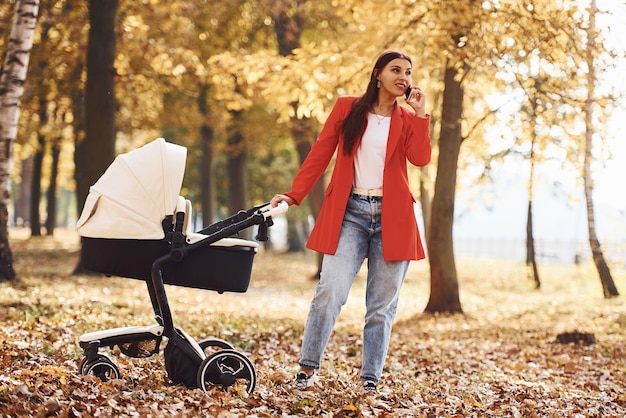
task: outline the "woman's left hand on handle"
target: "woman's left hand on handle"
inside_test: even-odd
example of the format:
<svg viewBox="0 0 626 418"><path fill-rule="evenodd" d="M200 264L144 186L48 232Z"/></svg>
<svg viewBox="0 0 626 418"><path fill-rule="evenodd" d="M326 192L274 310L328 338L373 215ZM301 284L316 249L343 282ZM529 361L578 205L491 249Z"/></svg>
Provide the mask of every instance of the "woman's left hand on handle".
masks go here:
<svg viewBox="0 0 626 418"><path fill-rule="evenodd" d="M284 201L285 202L290 206L295 204L296 203L294 199L286 195L281 194L277 194L271 199L270 203L272 207L276 207L279 203Z"/></svg>

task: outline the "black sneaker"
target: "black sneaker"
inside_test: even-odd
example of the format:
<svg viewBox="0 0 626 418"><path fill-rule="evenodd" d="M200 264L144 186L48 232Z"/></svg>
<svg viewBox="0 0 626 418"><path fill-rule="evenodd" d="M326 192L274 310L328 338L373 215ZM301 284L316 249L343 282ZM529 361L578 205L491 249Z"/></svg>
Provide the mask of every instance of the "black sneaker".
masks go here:
<svg viewBox="0 0 626 418"><path fill-rule="evenodd" d="M317 381L317 375L314 373L309 376L304 372L298 372L295 379L294 385L296 389L301 390L305 390L308 388L313 386Z"/></svg>
<svg viewBox="0 0 626 418"><path fill-rule="evenodd" d="M364 381L364 382L361 387L361 394L373 394L378 392L378 389L376 383L372 381Z"/></svg>

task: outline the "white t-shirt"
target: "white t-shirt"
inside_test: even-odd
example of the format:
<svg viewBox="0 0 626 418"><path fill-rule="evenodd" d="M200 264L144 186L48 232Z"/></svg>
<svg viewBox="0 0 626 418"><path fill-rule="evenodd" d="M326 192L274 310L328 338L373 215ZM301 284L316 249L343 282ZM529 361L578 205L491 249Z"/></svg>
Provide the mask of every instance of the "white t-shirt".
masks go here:
<svg viewBox="0 0 626 418"><path fill-rule="evenodd" d="M382 188L383 180L383 174L391 117L389 116L383 117L372 113L368 113L368 123L355 156L354 165L355 171L354 186L363 189L377 189Z"/></svg>

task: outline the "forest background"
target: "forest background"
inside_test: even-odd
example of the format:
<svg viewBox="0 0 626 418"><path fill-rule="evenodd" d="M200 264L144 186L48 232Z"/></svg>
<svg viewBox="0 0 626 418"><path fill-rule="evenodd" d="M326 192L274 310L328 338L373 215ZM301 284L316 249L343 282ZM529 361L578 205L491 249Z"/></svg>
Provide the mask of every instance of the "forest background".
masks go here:
<svg viewBox="0 0 626 418"><path fill-rule="evenodd" d="M593 181L612 179L605 174L619 165L619 139L623 91L618 76L624 58L618 23L624 12L624 3L545 0L516 2L444 0L424 3L338 0L330 2L288 1L148 1L64 1L41 1L12 160L11 224L29 229L31 236L52 235L57 226L72 228L88 189L116 155L161 136L190 149L182 194L194 202L199 224L207 224L289 188L290 181L338 95L362 93L377 54L388 48L402 49L414 58L413 81L427 91L432 114L433 162L428 168L411 172L429 252L431 295L425 310L461 312L452 231L477 207L495 208L504 200L514 200L498 186L505 172L516 180L524 206L517 219L509 210L502 224L488 215L488 223L502 226L523 225L523 257L537 286L541 284L537 261L554 257L554 250L538 251L534 237L533 211L549 193L566 205L583 204L588 246L574 246L576 262L594 261L605 298L618 295L609 271L624 268L624 202L614 181L602 185L612 192L613 227L603 227L610 245L608 254L597 239ZM88 16L98 6L113 8L114 48L112 67L98 69L114 79L114 126L111 153L92 154L88 159L79 151L98 135L85 126L99 113L85 105L89 70L87 52L97 53L112 37L87 42L99 14ZM312 216L317 212L323 187L310 195L308 208L288 212L286 248L300 251ZM16 1L0 4L0 47L6 48ZM456 196L464 196L464 209L455 205ZM555 212L553 200L543 203ZM547 224L565 223L562 217ZM599 224L608 218L603 211Z"/></svg>
<svg viewBox="0 0 626 418"><path fill-rule="evenodd" d="M429 255L432 294L426 311L463 312L459 299L453 235L457 190L474 192L483 203L498 197L474 186L498 176L498 168L515 167L515 177L525 178L527 205L525 236L526 258L537 287L541 286L537 257L552 252L536 247L533 204L546 184L568 183L584 189L589 254L597 269L605 298L619 295L598 236L593 189L597 170L612 159L608 120L620 102L623 91L612 85L624 55L613 38L618 23L605 20L623 9L602 10L594 1L588 3L553 1L508 4L448 1L426 5L399 2L387 10L378 2L317 4L306 2L174 3L165 7L156 2L95 2L43 1L33 29L32 73L25 85L18 136L6 139L12 165L15 189L2 200L4 214L10 205L6 198L14 195L12 221L30 225L31 235L53 234L59 218L65 226L80 212L88 190L116 155L164 135L191 150L182 194L193 201L204 225L288 189L291 176L306 155L329 108L339 94L359 93L373 59L382 50L401 45L415 58L413 76L431 97L435 164L412 171ZM309 224L309 213L294 211L287 223L288 250L302 250ZM320 210L324 178L308 197L313 220ZM612 249L609 263L623 263L622 238ZM8 241L2 248L3 271L12 272ZM6 35L3 41L8 47L5 72L16 62ZM540 173L545 166L560 176L548 182ZM584 248L575 248L574 262L582 262ZM425 33L428 41L416 48L414 38ZM11 2L3 10L3 16L11 16ZM577 199L576 192L564 192L569 199ZM385 18L374 12L383 9Z"/></svg>
<svg viewBox="0 0 626 418"><path fill-rule="evenodd" d="M323 2L315 5L305 1L263 2L178 2L168 5L147 1L122 3L114 9L116 42L113 67L115 82L114 154L126 152L160 136L190 148L183 194L192 201L199 217L197 225L206 224L289 188L290 181L338 95L362 93L374 58L385 48L403 49L415 58L413 81L429 91L435 154L430 168L412 171L415 194L422 199L418 217L429 223L431 205L447 220L434 219L436 234L429 243L452 242L453 223L460 254L519 257L538 235L539 257L568 262L591 255L587 239L584 180L599 181L602 193L597 224L610 260L623 265L626 227L622 221L625 202L610 191L615 177L621 177L619 126L623 90L615 78L624 62L619 22L625 10L619 4L551 1L510 4L444 1L426 5L400 1L391 9L383 3ZM88 189L114 156L95 154L89 164L80 165L80 144L84 142L86 117L84 97L89 20L86 2L48 1L41 3L14 155L11 224L29 226L33 235L52 234L56 225L73 228ZM288 223L288 249L301 250L309 226L308 211L293 211ZM3 23L0 42L6 44L15 3L10 1L0 8ZM310 198L310 213L315 217L321 200L319 187ZM527 210L529 201L537 209L534 228ZM445 103L444 94L456 82L454 98ZM441 126L447 114L455 127L448 132ZM593 60L594 80L589 82L589 58ZM443 136L445 155L436 155ZM437 170L452 172L449 179L437 175ZM442 191L433 197L437 180Z"/></svg>
<svg viewBox="0 0 626 418"><path fill-rule="evenodd" d="M594 181L600 180L606 191L612 183L605 164L621 165L614 113L623 110L621 86L615 81L624 60L618 23L624 9L617 3L557 1L509 3L442 1L426 5L400 1L391 9L381 2L338 2L314 4L304 1L264 2L176 2L166 6L156 2L95 2L90 9L100 18L90 24L87 3L67 1L41 2L12 167L11 223L30 226L32 235L52 234L56 225L73 225L89 189L117 153L128 151L161 135L190 149L183 194L194 203L200 226L286 190L338 94L360 94L372 62L383 49L401 48L415 57L413 79L428 91L432 109L433 165L411 173L430 256L433 295L431 310L462 310L456 296L447 299L441 294L457 294L453 230L457 230L457 252L515 257L524 256L540 286L536 260L578 261L591 258L597 266L606 296L616 294L605 259L623 266L624 246L623 202L613 194L614 203L595 220ZM114 97L89 100L85 92L89 62L86 50L99 57L111 53L111 68L92 69L92 81L101 73L115 82ZM301 250L310 222L307 211L292 211L287 227L288 249ZM88 49L89 28L108 17L112 33L101 33ZM309 211L315 219L323 194L323 180L309 196ZM0 8L4 23L2 40L6 45L14 1ZM490 233L505 230L505 240L494 240ZM608 242L602 249L596 228ZM479 208L484 216L470 216Z"/></svg>

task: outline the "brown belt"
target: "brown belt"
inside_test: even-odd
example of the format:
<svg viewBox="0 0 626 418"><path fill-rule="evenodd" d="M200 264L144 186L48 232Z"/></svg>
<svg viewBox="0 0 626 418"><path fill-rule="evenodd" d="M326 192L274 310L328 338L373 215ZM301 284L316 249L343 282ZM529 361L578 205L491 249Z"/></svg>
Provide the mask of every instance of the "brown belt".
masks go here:
<svg viewBox="0 0 626 418"><path fill-rule="evenodd" d="M383 195L383 190L382 188L374 189L364 189L353 187L352 192L354 194L365 196L382 197Z"/></svg>

